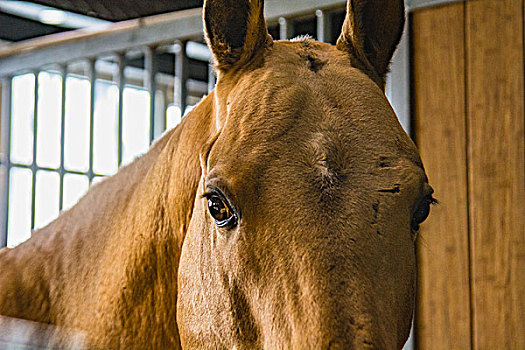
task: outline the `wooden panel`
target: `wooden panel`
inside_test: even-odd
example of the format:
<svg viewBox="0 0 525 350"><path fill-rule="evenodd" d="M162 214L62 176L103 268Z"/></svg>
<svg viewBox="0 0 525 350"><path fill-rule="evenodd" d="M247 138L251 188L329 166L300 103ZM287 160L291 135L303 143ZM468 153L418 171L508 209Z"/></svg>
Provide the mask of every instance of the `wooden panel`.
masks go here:
<svg viewBox="0 0 525 350"><path fill-rule="evenodd" d="M467 73L467 108L469 143L469 196L472 291L473 325L473 341L475 349L525 349L525 251L524 210L525 188L524 139L523 0L474 0L466 3Z"/></svg>
<svg viewBox="0 0 525 350"><path fill-rule="evenodd" d="M432 212L427 222L422 225L418 248L419 281L418 288L417 339L419 349L471 349L469 277L469 268L466 155L466 122L464 98L465 93L464 32L464 3L458 4L423 10L413 13L412 34L414 51L413 64L414 120L416 141L431 184L435 190L435 195L441 204L432 208Z"/></svg>

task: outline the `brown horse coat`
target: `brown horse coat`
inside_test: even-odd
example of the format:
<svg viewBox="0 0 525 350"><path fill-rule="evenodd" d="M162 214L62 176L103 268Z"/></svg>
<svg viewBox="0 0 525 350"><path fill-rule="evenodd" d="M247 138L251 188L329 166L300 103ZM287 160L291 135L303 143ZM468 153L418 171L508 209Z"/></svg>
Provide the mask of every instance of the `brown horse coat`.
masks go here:
<svg viewBox="0 0 525 350"><path fill-rule="evenodd" d="M0 314L85 332L89 347L112 348L164 348L168 347L209 348L400 348L407 338L412 318L415 274L414 242L418 224L425 219L432 196L417 151L401 128L382 91L387 68L403 27L403 1L349 1L348 14L336 48L307 38L289 42L274 42L267 32L262 13L263 1L209 0L205 2L205 22L208 43L214 54L219 77L217 88L183 119L179 126L162 137L148 153L93 188L78 204L17 248L0 250ZM217 207L230 214L227 226L217 220Z"/></svg>

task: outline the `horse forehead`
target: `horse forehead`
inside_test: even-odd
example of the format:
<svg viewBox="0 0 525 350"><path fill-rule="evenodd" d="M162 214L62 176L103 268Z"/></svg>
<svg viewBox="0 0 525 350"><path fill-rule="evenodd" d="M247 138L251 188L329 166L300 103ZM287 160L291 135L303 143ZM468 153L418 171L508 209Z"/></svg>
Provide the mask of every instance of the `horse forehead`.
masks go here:
<svg viewBox="0 0 525 350"><path fill-rule="evenodd" d="M306 42L278 42L265 59L264 65L243 75L227 98L228 123L223 131L227 146L219 147L229 153L233 151L245 160L251 157L261 162L261 155L268 157L273 149L273 157L283 157L286 153L293 158L303 145L313 150L314 162L329 158L347 158L355 156L387 153L391 156L406 156L416 163L420 161L417 152L399 125L394 114L383 93L363 72L351 66L348 56L331 46L306 40ZM241 165L247 168L252 163L243 161Z"/></svg>
<svg viewBox="0 0 525 350"><path fill-rule="evenodd" d="M240 78L235 78L234 88L227 93L226 103L229 111L233 107L234 118L242 118L246 126L257 123L258 118L265 118L267 122L280 121L287 115L290 119L294 117L297 111L309 110L318 113L325 113L338 108L346 112L345 118L352 118L373 109L391 114L382 92L361 70L351 66L350 57L329 44L314 42L309 38L294 42L277 42L265 57L264 62L258 69L243 71ZM267 120L268 114L277 115L281 118ZM219 92L223 89L219 85Z"/></svg>
<svg viewBox="0 0 525 350"><path fill-rule="evenodd" d="M229 120L224 131L229 135L230 142L255 145L271 144L285 138L289 141L294 136L298 142L311 139L328 147L328 141L347 140L350 144L359 139L365 138L371 143L380 136L387 144L405 136L397 124L396 117L381 90L362 73L356 69L351 68L329 67L323 68L324 72L311 75L306 72L304 67L287 71L285 66L277 71L272 70L259 72L253 77L249 77L238 85L229 98L227 111Z"/></svg>
<svg viewBox="0 0 525 350"><path fill-rule="evenodd" d="M370 167L382 158L397 164L400 159L407 159L416 164L420 163L419 157L415 148L399 125L392 111L385 107L366 107L358 104L355 108L332 105L333 101L318 99L312 96L312 91L294 88L292 92L280 92L277 100L272 103L259 100L257 107L243 105L237 119L232 117L219 139L218 152L212 152L211 166L218 163L227 164L237 174L261 171L272 164L291 165L300 168L316 168L328 176L351 167ZM247 176L253 178L258 176Z"/></svg>

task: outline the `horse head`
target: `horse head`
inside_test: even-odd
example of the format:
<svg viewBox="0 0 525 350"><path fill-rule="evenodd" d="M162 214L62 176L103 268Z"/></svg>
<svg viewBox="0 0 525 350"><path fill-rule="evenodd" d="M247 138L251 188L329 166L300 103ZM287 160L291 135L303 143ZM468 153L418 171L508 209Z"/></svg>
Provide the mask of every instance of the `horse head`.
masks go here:
<svg viewBox="0 0 525 350"><path fill-rule="evenodd" d="M218 79L209 116L215 125L212 137L199 149L201 175L182 249L178 275L177 322L183 347L230 348L401 348L409 335L413 312L416 274L415 243L419 225L428 215L432 194L418 153L413 143L402 129L383 91L390 60L401 35L404 19L404 1L348 0L347 15L336 47L304 37L289 41L274 41L268 34L264 20L262 0L206 0L204 12L206 39L214 55Z"/></svg>

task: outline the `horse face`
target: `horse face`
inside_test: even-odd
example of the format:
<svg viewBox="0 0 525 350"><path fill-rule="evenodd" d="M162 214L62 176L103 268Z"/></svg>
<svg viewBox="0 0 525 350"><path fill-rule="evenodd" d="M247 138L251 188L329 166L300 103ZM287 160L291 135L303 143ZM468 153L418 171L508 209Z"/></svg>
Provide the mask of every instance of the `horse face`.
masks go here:
<svg viewBox="0 0 525 350"><path fill-rule="evenodd" d="M217 124L217 134L201 151L202 176L180 260L177 320L183 346L220 348L400 348L408 337L413 311L416 268L414 246L418 226L428 214L432 193L414 145L403 131L382 91L384 76L403 23L402 2L352 1L337 48L307 39L290 42L274 42L268 37L262 17L262 1L206 1L205 8L207 37L219 70L219 81L213 96L216 103L211 113ZM395 27L385 31L372 28L367 16L372 14ZM233 24L239 28L223 27L224 23Z"/></svg>

